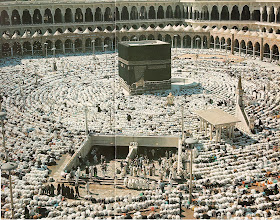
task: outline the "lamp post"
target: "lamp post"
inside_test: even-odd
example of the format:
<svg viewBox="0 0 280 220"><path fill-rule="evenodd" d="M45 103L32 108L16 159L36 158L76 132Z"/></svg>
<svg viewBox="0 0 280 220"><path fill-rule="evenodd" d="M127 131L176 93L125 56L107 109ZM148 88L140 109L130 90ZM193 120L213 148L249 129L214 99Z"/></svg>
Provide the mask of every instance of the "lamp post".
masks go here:
<svg viewBox="0 0 280 220"><path fill-rule="evenodd" d="M53 56L55 59L55 54L56 48L54 46L51 50L53 51Z"/></svg>
<svg viewBox="0 0 280 220"><path fill-rule="evenodd" d="M46 59L47 57L47 49L48 43L46 42L44 43L46 52Z"/></svg>
<svg viewBox="0 0 280 220"><path fill-rule="evenodd" d="M187 138L185 141L185 143L189 146L190 154L190 178L189 193L189 202L191 205L192 201L192 170L193 162L192 153L192 149L194 144L198 143L198 140L193 138Z"/></svg>
<svg viewBox="0 0 280 220"><path fill-rule="evenodd" d="M13 199L12 186L11 175L11 171L17 168L17 164L12 162L8 162L4 164L1 167L1 169L9 172L9 186L10 190L11 204L12 215L12 219L14 219L14 212Z"/></svg>
<svg viewBox="0 0 280 220"><path fill-rule="evenodd" d="M86 133L87 137L89 133L88 130L88 108L89 107L85 106L85 123Z"/></svg>
<svg viewBox="0 0 280 220"><path fill-rule="evenodd" d="M2 129L3 146L3 147L5 151L5 158L7 162L8 160L8 154L5 143L5 135L4 124L4 120L6 117L7 113L5 112L0 112L1 125Z"/></svg>
<svg viewBox="0 0 280 220"><path fill-rule="evenodd" d="M105 59L106 63L106 68L107 66L107 58L106 49L108 46L106 43L104 46Z"/></svg>
<svg viewBox="0 0 280 220"><path fill-rule="evenodd" d="M195 40L197 48L196 61L196 70L198 73L197 68L197 60L199 55L198 54L198 42L200 39L198 36Z"/></svg>

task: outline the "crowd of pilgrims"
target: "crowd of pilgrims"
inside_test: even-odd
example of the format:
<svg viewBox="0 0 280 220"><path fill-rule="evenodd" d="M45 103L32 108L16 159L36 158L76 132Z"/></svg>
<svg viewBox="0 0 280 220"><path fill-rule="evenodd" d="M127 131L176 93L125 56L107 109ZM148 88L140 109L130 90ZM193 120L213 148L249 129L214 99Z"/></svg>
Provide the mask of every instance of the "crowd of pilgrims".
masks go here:
<svg viewBox="0 0 280 220"><path fill-rule="evenodd" d="M149 93L137 96L124 96L116 82L118 72L114 70L115 53L105 55L99 53L94 60L93 55L61 56L56 58L57 72L52 71L53 59L38 57L2 59L0 79L1 109L7 112L7 118L4 122L7 149L9 159L18 163L18 168L12 172L13 194L16 218L41 218L46 217L50 219L73 218L113 218L117 219L130 218L163 218L172 219L180 217L181 208L190 208L195 218L251 218L261 217L278 219L279 215L280 196L279 191L279 116L279 72L265 67L258 61L249 60L236 63L228 63L212 60L175 59L172 64L173 71L172 75L176 77L187 77L201 84L197 87L172 91L176 101L173 106L166 106L166 97L170 91ZM94 178L114 175L106 158L91 156L95 162L82 169L78 168L71 173L65 173L63 178L74 179L74 185L64 184L54 182L50 166L56 165L63 156L68 160L81 147L85 140L85 111L83 107L88 106L88 126L91 133L102 134L114 133L128 135L181 135L181 104L185 104L184 121L186 131L200 140L194 151L193 184L192 202L189 201L189 178L188 167L189 155L186 149L181 170L177 170L177 158L176 151L156 159L139 155L135 160L118 163L118 176L123 179L125 187L130 188L129 183L142 180L141 185L147 184L140 191L138 196L131 195L101 198L90 195L81 198L79 180L82 173ZM200 109L218 107L232 114L235 110L235 92L238 75L242 75L242 82L245 93L244 103L249 116L255 118L255 127L250 135L235 129L235 138L231 141L222 135L222 142L217 144L211 141L199 129L199 121L193 111ZM8 174L2 170L1 186L2 218L11 218L10 194ZM194 52L188 49L177 49L177 55ZM199 53L212 54L214 50L198 50ZM6 155L1 147L1 165L4 161ZM152 211L145 214L143 210ZM215 53L225 54L216 50Z"/></svg>

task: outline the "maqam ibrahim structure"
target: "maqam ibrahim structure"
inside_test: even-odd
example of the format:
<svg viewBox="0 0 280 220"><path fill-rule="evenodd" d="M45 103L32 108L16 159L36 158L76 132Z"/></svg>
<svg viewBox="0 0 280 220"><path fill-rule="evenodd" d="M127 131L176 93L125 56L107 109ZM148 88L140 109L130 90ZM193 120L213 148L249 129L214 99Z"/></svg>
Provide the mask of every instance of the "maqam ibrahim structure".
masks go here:
<svg viewBox="0 0 280 220"><path fill-rule="evenodd" d="M104 45L108 45L107 50L115 50L118 41L147 40L161 40L171 43L173 47L183 47L220 48L229 50L233 53L248 53L263 60L265 56L268 61L279 60L280 24L280 1L269 2L265 1L188 1L184 0L178 1L167 0L163 1L128 1L120 0L114 1L76 0L66 1L42 0L18 1L1 1L0 6L0 21L1 27L0 56L10 56L30 54L37 55L44 55L50 53L71 53L104 50ZM51 51L52 47L56 49Z"/></svg>

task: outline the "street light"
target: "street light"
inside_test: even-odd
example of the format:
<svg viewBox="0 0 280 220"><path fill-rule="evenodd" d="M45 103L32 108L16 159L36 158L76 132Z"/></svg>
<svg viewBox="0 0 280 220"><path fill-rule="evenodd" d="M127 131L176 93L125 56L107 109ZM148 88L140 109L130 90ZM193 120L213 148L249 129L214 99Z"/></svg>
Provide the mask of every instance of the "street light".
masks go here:
<svg viewBox="0 0 280 220"><path fill-rule="evenodd" d="M193 138L187 138L185 141L185 145L186 143L189 147L190 151L190 178L189 193L189 202L191 205L192 201L192 170L193 162L192 153L192 149L194 144L198 143L198 140Z"/></svg>
<svg viewBox="0 0 280 220"><path fill-rule="evenodd" d="M198 54L198 42L200 39L198 36L195 40L197 48L196 61L196 72L197 70L197 60L199 55Z"/></svg>
<svg viewBox="0 0 280 220"><path fill-rule="evenodd" d="M46 42L44 43L46 52L46 59L47 57L47 49L48 43Z"/></svg>
<svg viewBox="0 0 280 220"><path fill-rule="evenodd" d="M5 143L5 135L4 124L4 120L6 117L7 113L5 112L0 112L1 125L2 129L2 131L3 145L5 152L6 161L8 161L8 154Z"/></svg>
<svg viewBox="0 0 280 220"><path fill-rule="evenodd" d="M14 219L14 212L13 199L12 186L11 175L11 171L17 168L17 164L12 162L8 162L4 164L1 167L1 169L5 171L5 170L9 172L9 183L10 187L9 185L10 190L11 204L12 215L12 219Z"/></svg>

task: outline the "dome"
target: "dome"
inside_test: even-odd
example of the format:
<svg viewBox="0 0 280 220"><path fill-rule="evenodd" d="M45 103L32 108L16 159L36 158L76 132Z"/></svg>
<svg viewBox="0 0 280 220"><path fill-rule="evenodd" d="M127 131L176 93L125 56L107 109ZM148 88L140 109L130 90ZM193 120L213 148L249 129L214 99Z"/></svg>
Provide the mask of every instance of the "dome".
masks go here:
<svg viewBox="0 0 280 220"><path fill-rule="evenodd" d="M101 31L96 27L94 31L92 32L96 33Z"/></svg>
<svg viewBox="0 0 280 220"><path fill-rule="evenodd" d="M69 29L66 29L64 32L64 34L68 34L72 32L69 31Z"/></svg>
<svg viewBox="0 0 280 220"><path fill-rule="evenodd" d="M218 30L218 28L216 26L213 30L213 32L217 32Z"/></svg>
<svg viewBox="0 0 280 220"><path fill-rule="evenodd" d="M112 33L116 33L117 31L115 27L114 30L113 29Z"/></svg>
<svg viewBox="0 0 280 220"><path fill-rule="evenodd" d="M164 27L163 30L166 31L174 31L171 25L168 25Z"/></svg>
<svg viewBox="0 0 280 220"><path fill-rule="evenodd" d="M211 31L213 29L209 26L208 26L203 30L206 32Z"/></svg>
<svg viewBox="0 0 280 220"><path fill-rule="evenodd" d="M224 32L224 33L229 34L230 32L229 28L228 30L227 28Z"/></svg>
<svg viewBox="0 0 280 220"><path fill-rule="evenodd" d="M132 27L127 31L130 32L136 32L136 30Z"/></svg>
<svg viewBox="0 0 280 220"><path fill-rule="evenodd" d="M240 30L237 34L238 35L244 35L245 34L244 31Z"/></svg>
<svg viewBox="0 0 280 220"><path fill-rule="evenodd" d="M44 33L43 37L44 36L51 36L51 35L48 30Z"/></svg>
<svg viewBox="0 0 280 220"><path fill-rule="evenodd" d="M30 33L29 35L25 30L25 32L22 37L23 38L29 38L30 37Z"/></svg>
<svg viewBox="0 0 280 220"><path fill-rule="evenodd" d="M230 33L231 32L233 34L237 34L239 32L235 29L231 29Z"/></svg>
<svg viewBox="0 0 280 220"><path fill-rule="evenodd" d="M5 33L1 36L5 39L10 39L10 37Z"/></svg>
<svg viewBox="0 0 280 220"><path fill-rule="evenodd" d="M269 36L265 33L267 32L261 32L260 35L260 37L264 37L262 38L267 37Z"/></svg>
<svg viewBox="0 0 280 220"><path fill-rule="evenodd" d="M163 29L161 27L157 26L155 29L155 31L161 31Z"/></svg>
<svg viewBox="0 0 280 220"><path fill-rule="evenodd" d="M179 25L173 29L176 31L183 31L185 29L183 28Z"/></svg>
<svg viewBox="0 0 280 220"><path fill-rule="evenodd" d="M120 31L121 32L127 32L127 29L123 27L122 27Z"/></svg>
<svg viewBox="0 0 280 220"><path fill-rule="evenodd" d="M78 28L72 33L78 34L82 34L82 33Z"/></svg>
<svg viewBox="0 0 280 220"><path fill-rule="evenodd" d="M58 30L52 35L57 36L61 35L61 34Z"/></svg>
<svg viewBox="0 0 280 220"><path fill-rule="evenodd" d="M203 31L202 30L201 26L197 26L199 27L194 28L194 31L199 32Z"/></svg>
<svg viewBox="0 0 280 220"><path fill-rule="evenodd" d="M251 36L256 37L260 36L259 35L256 31L252 32L251 31Z"/></svg>
<svg viewBox="0 0 280 220"><path fill-rule="evenodd" d="M110 32L107 28L106 30L105 28L104 33L110 33Z"/></svg>
<svg viewBox="0 0 280 220"><path fill-rule="evenodd" d="M194 30L193 29L191 26L187 26L185 29L185 31L189 32Z"/></svg>
<svg viewBox="0 0 280 220"><path fill-rule="evenodd" d="M137 31L138 32L142 32L146 30L142 27L139 27Z"/></svg>
<svg viewBox="0 0 280 220"><path fill-rule="evenodd" d="M36 31L32 37L33 38L40 37L41 35Z"/></svg>
<svg viewBox="0 0 280 220"><path fill-rule="evenodd" d="M246 31L244 35L245 36L250 36L251 35L250 31Z"/></svg>
<svg viewBox="0 0 280 220"><path fill-rule="evenodd" d="M90 34L91 32L87 27L86 30L82 33L85 34Z"/></svg>
<svg viewBox="0 0 280 220"><path fill-rule="evenodd" d="M276 38L275 34L271 33L269 33L268 36L269 39L276 39Z"/></svg>
<svg viewBox="0 0 280 220"><path fill-rule="evenodd" d="M154 29L153 28L149 26L146 30L147 31L154 31Z"/></svg>
<svg viewBox="0 0 280 220"><path fill-rule="evenodd" d="M20 37L17 32L15 32L12 37L12 39L19 39Z"/></svg>
<svg viewBox="0 0 280 220"><path fill-rule="evenodd" d="M224 28L220 28L218 31L218 33L224 33L225 29Z"/></svg>

